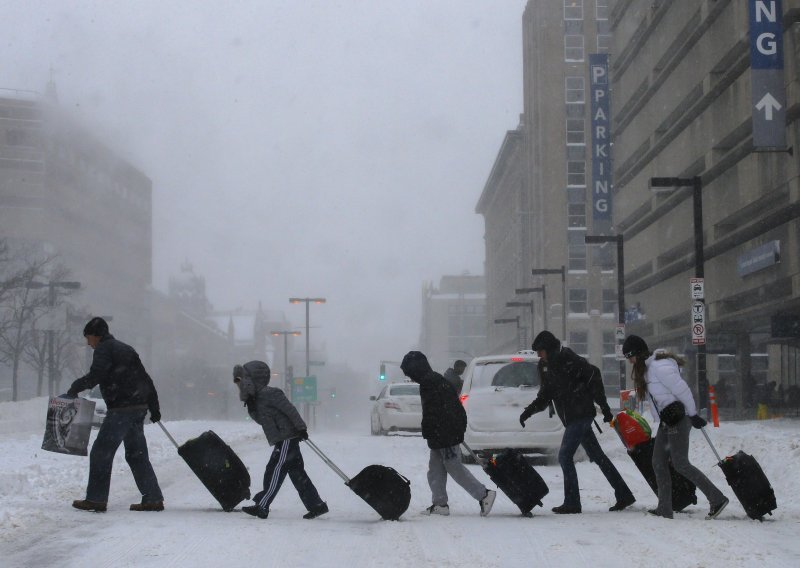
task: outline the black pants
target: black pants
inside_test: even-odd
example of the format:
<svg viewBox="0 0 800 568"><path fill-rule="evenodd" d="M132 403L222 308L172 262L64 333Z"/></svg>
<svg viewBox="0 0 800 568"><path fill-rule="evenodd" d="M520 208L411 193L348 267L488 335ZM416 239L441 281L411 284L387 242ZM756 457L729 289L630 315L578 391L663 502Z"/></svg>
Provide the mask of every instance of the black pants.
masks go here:
<svg viewBox="0 0 800 568"><path fill-rule="evenodd" d="M119 445L123 442L125 449L125 457L135 481L145 503L162 501L163 497L155 474L149 459L147 444L143 430L143 423L147 410L109 409L91 449L90 456L90 470L86 496L87 500L105 503L108 499L113 460Z"/></svg>
<svg viewBox="0 0 800 568"><path fill-rule="evenodd" d="M319 508L323 503L315 487L305 471L303 459L299 446L299 438L292 438L276 443L266 467L264 477L264 489L256 494L253 499L258 506L268 511L271 503L276 496L287 474L292 482L307 510L311 511Z"/></svg>

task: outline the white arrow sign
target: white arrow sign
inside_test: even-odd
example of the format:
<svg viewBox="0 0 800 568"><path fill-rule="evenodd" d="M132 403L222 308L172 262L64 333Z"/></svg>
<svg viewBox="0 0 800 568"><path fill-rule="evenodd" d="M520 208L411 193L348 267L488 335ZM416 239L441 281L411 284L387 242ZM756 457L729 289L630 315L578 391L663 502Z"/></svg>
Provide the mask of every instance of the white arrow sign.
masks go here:
<svg viewBox="0 0 800 568"><path fill-rule="evenodd" d="M756 109L760 111L763 110L765 111L765 116L766 120L772 120L773 110L780 110L782 106L770 93L766 93L762 99L755 105Z"/></svg>

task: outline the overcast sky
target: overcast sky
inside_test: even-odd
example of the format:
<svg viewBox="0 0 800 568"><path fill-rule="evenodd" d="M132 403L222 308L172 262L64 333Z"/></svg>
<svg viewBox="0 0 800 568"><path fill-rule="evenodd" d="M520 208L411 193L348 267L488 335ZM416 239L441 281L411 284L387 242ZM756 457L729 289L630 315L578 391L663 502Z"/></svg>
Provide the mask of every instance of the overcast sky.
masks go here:
<svg viewBox="0 0 800 568"><path fill-rule="evenodd" d="M521 19L526 0L421 0L101 1L93 2L0 0L0 87L42 91L52 66L61 104L74 110L84 123L152 179L154 218L154 287L166 291L168 280L186 259L206 278L209 300L218 310L263 306L283 311L298 328L304 325L305 308L288 304L289 296L325 296L326 306L311 306L312 340L323 340L331 361L345 362L365 373L376 373L379 359L398 359L419 340L422 283L448 274L483 273L483 219L473 212L506 131L516 127L522 107Z"/></svg>

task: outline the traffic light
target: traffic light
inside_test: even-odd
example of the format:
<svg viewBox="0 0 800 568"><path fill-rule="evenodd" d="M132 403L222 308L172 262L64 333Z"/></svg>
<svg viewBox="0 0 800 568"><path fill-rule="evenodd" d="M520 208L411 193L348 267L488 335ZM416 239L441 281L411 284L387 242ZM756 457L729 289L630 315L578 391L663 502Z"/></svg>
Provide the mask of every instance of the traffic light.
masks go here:
<svg viewBox="0 0 800 568"><path fill-rule="evenodd" d="M385 381L386 379L386 367L384 363L381 363L380 368L379 380L381 381Z"/></svg>
<svg viewBox="0 0 800 568"><path fill-rule="evenodd" d="M331 399L336 398L336 392L335 388L332 388L330 392L330 397L333 398Z"/></svg>

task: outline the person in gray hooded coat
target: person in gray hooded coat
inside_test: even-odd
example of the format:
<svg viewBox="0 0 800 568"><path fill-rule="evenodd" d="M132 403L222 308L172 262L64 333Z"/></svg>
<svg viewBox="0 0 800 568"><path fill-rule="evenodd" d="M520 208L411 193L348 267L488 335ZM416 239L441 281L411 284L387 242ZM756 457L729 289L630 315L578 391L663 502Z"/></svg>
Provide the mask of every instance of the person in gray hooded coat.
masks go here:
<svg viewBox="0 0 800 568"><path fill-rule="evenodd" d="M265 470L263 490L254 495L254 505L241 507L243 512L264 519L268 517L270 504L276 496L287 474L291 480L308 512L302 518L312 519L328 512L327 504L321 499L317 490L306 473L299 445L300 440L308 439L307 427L296 408L292 404L281 389L268 386L271 375L270 367L262 361L251 361L243 365L236 365L233 372L234 380L240 391L240 398L244 403L251 418L261 425L270 446L274 446Z"/></svg>

